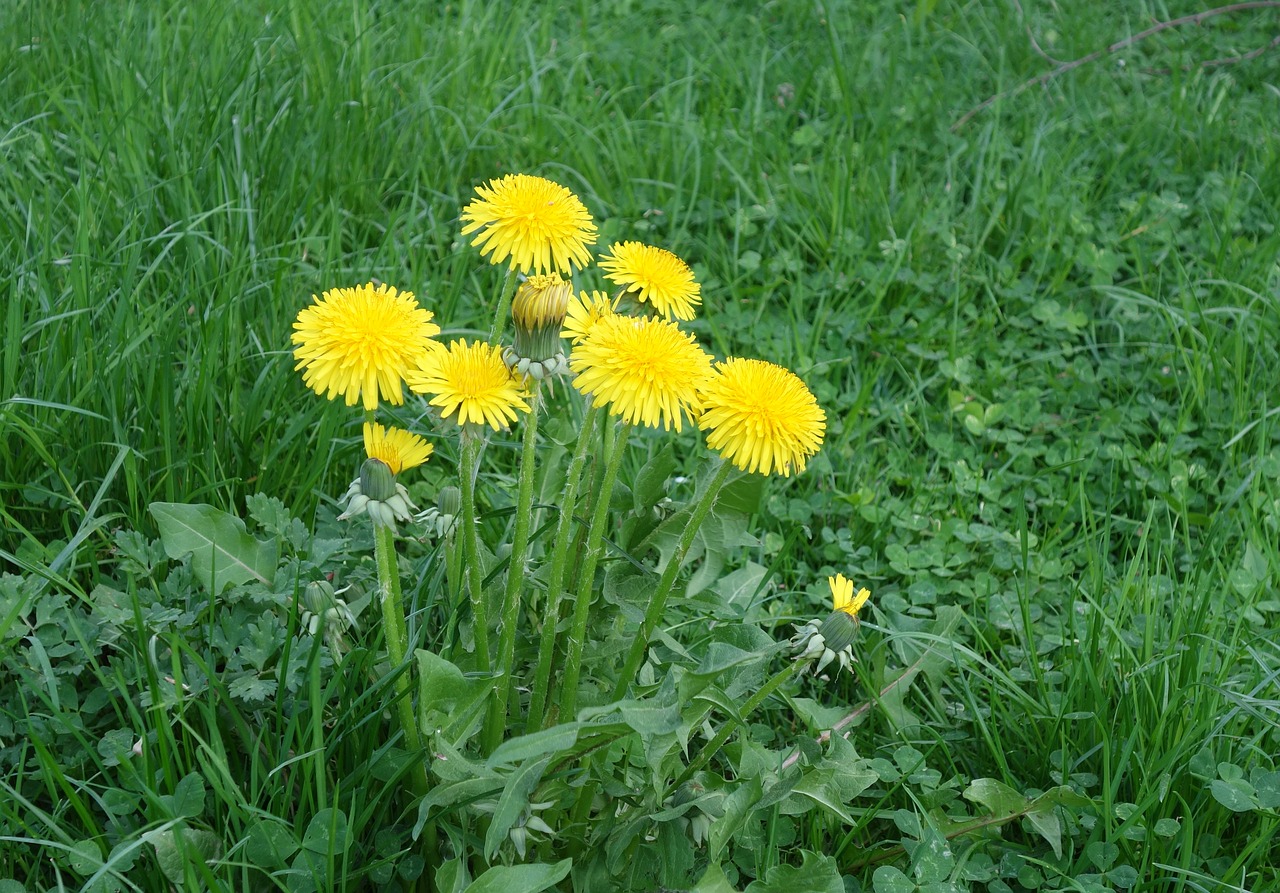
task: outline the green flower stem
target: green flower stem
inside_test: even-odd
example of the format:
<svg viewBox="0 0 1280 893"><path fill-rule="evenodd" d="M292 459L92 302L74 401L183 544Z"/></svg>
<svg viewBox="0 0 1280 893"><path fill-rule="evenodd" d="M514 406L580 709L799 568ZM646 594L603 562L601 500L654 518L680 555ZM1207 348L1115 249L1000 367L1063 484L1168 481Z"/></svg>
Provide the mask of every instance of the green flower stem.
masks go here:
<svg viewBox="0 0 1280 893"><path fill-rule="evenodd" d="M479 434L464 427L460 437L461 464L460 485L461 490L463 539L469 594L473 615L473 631L478 668L487 673L492 669L489 647L488 621L483 589L483 569L479 559L475 486L479 451L482 441Z"/></svg>
<svg viewBox="0 0 1280 893"><path fill-rule="evenodd" d="M504 333L511 302L518 283L517 271L513 268L508 271L505 279L488 341L492 345L498 344Z"/></svg>
<svg viewBox="0 0 1280 893"><path fill-rule="evenodd" d="M408 671L398 672L405 667L408 645L408 636L403 607L401 587L393 528L375 522L375 551L384 634L391 670L398 673L395 680L396 712L407 747L414 759L414 768L409 777L411 788L416 795L425 795L429 787L424 760L420 758L422 745L414 710L411 678Z"/></svg>
<svg viewBox="0 0 1280 893"><path fill-rule="evenodd" d="M531 382L530 411L524 420L523 445L519 478L515 526L506 584L501 625L497 668L499 673L497 696L491 703L486 725L485 743L490 752L500 744L506 725L508 704L514 681L513 665L515 645L526 566L525 560L532 518L532 498L533 484L536 473L536 445L540 382L535 380Z"/></svg>
<svg viewBox="0 0 1280 893"><path fill-rule="evenodd" d="M571 720L575 714L577 693L586 628L594 583L594 571L603 552L602 539L612 493L618 470L625 452L631 424L625 421L618 432L613 452L610 456L601 483L587 537L585 558L582 566L574 609L574 620L567 646L566 665L560 693L560 716Z"/></svg>
<svg viewBox="0 0 1280 893"><path fill-rule="evenodd" d="M536 731L542 726L547 700L563 591L563 584L572 533L578 487L599 409L591 404L586 412L576 447L567 472L554 541L548 580L548 586L535 680L532 691L526 731Z"/></svg>
<svg viewBox="0 0 1280 893"><path fill-rule="evenodd" d="M612 697L615 701L625 697L646 652L650 637L661 618L676 577L700 526L713 505L718 494L732 467L729 462L723 462L695 507L689 522L682 533L676 549L651 596L642 624L633 641L625 663L617 681Z"/></svg>
<svg viewBox="0 0 1280 893"><path fill-rule="evenodd" d="M736 719L729 717L716 734L700 751L695 758L669 787L663 799L672 793L706 765L714 755L720 751L738 724ZM743 706L739 714L745 722L755 710L784 683L792 677L800 665L799 661L791 660L785 667L771 678L758 690L753 694Z"/></svg>

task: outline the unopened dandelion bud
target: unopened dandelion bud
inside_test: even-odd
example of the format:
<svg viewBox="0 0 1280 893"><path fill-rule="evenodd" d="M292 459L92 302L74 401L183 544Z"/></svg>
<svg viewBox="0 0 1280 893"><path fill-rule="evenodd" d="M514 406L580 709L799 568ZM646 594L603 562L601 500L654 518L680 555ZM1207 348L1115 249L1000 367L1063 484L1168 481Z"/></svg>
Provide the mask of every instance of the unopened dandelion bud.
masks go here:
<svg viewBox="0 0 1280 893"><path fill-rule="evenodd" d="M314 614L321 614L334 608L338 603L334 588L328 581L320 580L309 582L305 588L303 596L303 603L306 609Z"/></svg>
<svg viewBox="0 0 1280 893"><path fill-rule="evenodd" d="M437 506L441 514L448 515L456 515L460 513L461 509L461 492L459 488L454 486L447 486L440 490L437 497Z"/></svg>
<svg viewBox="0 0 1280 893"><path fill-rule="evenodd" d="M857 622L853 616L842 610L837 610L832 612L819 629L819 633L822 637L828 650L839 652L850 646L854 640L857 630Z"/></svg>
<svg viewBox="0 0 1280 893"><path fill-rule="evenodd" d="M362 494L370 500L382 502L390 499L396 492L395 476L387 463L379 459L369 458L362 464L360 472L360 489Z"/></svg>

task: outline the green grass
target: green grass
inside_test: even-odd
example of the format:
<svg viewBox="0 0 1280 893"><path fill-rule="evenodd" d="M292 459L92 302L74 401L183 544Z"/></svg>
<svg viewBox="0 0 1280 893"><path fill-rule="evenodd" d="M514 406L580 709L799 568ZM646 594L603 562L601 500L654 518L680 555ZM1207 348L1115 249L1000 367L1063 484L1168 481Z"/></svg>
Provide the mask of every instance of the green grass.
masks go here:
<svg viewBox="0 0 1280 893"><path fill-rule="evenodd" d="M996 105L953 134L949 125L985 98L1046 70L1012 7L946 2L734 5L628 0L557 5L334 2L13 3L0 11L0 293L4 296L0 399L0 569L25 576L0 597L0 872L37 889L78 889L106 859L142 890L162 890L149 840L183 815L216 830L225 865L185 864L192 888L255 889L275 824L301 839L314 822L349 823L341 889L373 889L377 863L404 864L414 812L398 813L398 757L373 706L391 698L372 640L359 643L339 672L297 657L302 709L249 712L219 681L213 646L191 645L178 630L216 626L212 605L178 604L186 620L149 617L121 641L141 658L130 678L107 658L94 586L166 590L163 572L127 567L116 530L154 532L149 502L207 502L243 515L247 495L268 493L311 525L350 481L358 431L340 407L313 398L291 367L290 323L313 293L375 278L416 292L449 333L486 328L496 294L490 269L458 235L458 214L476 182L514 170L541 173L575 190L601 224L601 245L629 237L665 246L693 262L707 309L692 326L713 352L765 356L799 371L829 413L826 447L805 476L771 484L753 528L761 543L730 558L769 569L756 618L776 624L817 611L826 574L842 571L874 591L857 678L802 691L830 708L854 709L910 664L955 607L962 612L920 678L881 699L852 732L859 755L889 759L910 744L940 779L884 782L848 823L827 812L775 816L735 846L741 884L807 849L825 853L866 890L881 859L912 868L886 846L921 836L899 812L936 816L972 778L994 778L1023 793L1070 782L1097 807L1065 818L1065 853L1056 859L1029 825L1008 824L1003 841L957 841L976 876L948 875L959 889L1005 890L982 873L984 855L1012 890L1122 888L1131 865L1141 890L1280 890L1277 801L1225 807L1236 771L1260 792L1277 792L1280 540L1280 163L1275 55L1209 70L1195 63L1249 51L1273 35L1276 10L1246 12L1163 34ZM1024 2L1030 27L1053 56L1070 60L1193 7L1092 2L1064 7ZM780 756L807 730L776 701L755 734ZM420 608L443 571L427 556L414 567ZM180 666L205 666L190 698L164 679ZM422 489L444 484L452 466L443 443ZM173 801L190 772L203 779L200 803ZM671 625L698 626L696 601L670 611ZM144 628L187 659L159 658ZM115 753L141 736L149 741L139 760ZM495 476L515 466L513 449L496 452Z"/></svg>

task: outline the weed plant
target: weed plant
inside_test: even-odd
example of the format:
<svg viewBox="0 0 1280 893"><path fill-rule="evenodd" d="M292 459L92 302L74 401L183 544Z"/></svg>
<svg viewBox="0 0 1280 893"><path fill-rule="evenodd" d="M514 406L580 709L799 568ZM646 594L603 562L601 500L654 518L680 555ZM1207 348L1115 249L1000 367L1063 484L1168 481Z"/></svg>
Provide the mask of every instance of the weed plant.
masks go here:
<svg viewBox="0 0 1280 893"><path fill-rule="evenodd" d="M475 890L927 891L1278 890L1280 522L1280 163L1275 56L1207 66L1268 44L1276 10L1245 10L1165 32L994 105L953 133L951 124L984 99L1162 20L1196 10L1159 4L781 3L758 6L627 0L566 4L9 2L0 7L0 338L0 890ZM521 170L567 185L591 211L603 246L631 239L667 248L693 263L704 305L688 327L711 354L762 356L798 372L827 412L826 442L802 476L733 480L693 545L629 698L612 692L655 576L711 463L697 433L635 432L622 461L589 616L576 715L527 729L531 692L515 687L497 747L483 731L485 674L445 648L468 637L468 583L446 531L399 525L407 646L399 662L380 616L373 526L336 519L361 458L361 415L311 395L294 368L290 326L313 294L376 279L416 293L452 338L485 338L501 301L495 271L459 230L476 185ZM793 626L826 615L836 572L870 588L850 670L776 680ZM485 588L501 590L518 519L519 427L486 443L476 486ZM529 518L530 598L537 607L582 403L558 384L563 412L540 423L546 469ZM259 578L225 579L226 566L167 555L153 504L187 505L258 556ZM420 506L458 482L459 447L414 396L382 420L428 434L436 454L399 478ZM515 658L535 667L539 642L530 621ZM412 747L402 706L425 739Z"/></svg>

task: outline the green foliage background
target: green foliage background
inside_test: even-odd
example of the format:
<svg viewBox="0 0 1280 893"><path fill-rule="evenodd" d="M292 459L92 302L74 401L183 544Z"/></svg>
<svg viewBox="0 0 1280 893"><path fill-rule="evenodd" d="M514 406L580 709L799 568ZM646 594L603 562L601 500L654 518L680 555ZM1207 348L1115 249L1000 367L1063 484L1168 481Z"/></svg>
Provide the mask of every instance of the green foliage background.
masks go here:
<svg viewBox="0 0 1280 893"><path fill-rule="evenodd" d="M602 244L629 237L663 245L693 262L707 307L694 328L715 352L765 356L798 370L828 410L826 449L798 481L771 485L752 525L760 544L730 557L769 606L802 616L819 608L825 574L841 571L871 587L885 628L929 630L952 605L965 613L954 635L973 671L941 676L879 706L853 738L864 755L912 746L944 780L995 777L1024 793L1071 781L1102 806L1062 861L1000 876L1011 889L1134 882L1148 888L1278 889L1276 830L1280 497L1280 207L1280 94L1275 55L1207 69L1199 62L1242 54L1269 41L1280 11L1256 10L1165 33L997 104L954 133L950 124L987 97L1049 69L1025 29L1055 58L1072 59L1198 6L1141 2L1006 6L962 2L737 4L627 0L557 4L317 2L13 2L0 15L0 294L5 295L0 373L0 554L6 571L50 579L62 599L89 592L123 561L115 528L153 530L149 502L208 502L242 515L249 494L270 493L307 522L351 478L356 427L302 387L287 347L291 321L313 292L376 278L416 292L451 334L485 325L494 298L491 272L458 236L457 214L476 182L514 170L540 173L573 188L601 222ZM845 825L810 822L789 842L754 841L759 867L805 865L798 848L829 853L851 881L883 891L912 889L928 875L871 874L877 840L924 834L896 812ZM861 704L911 655L886 647L864 656L865 679L826 688L829 705ZM27 666L26 628L5 625L0 659ZM5 691L7 747L36 708ZM11 835L37 833L12 798L0 811ZM31 865L15 848L0 872ZM52 797L61 755L45 760Z"/></svg>

